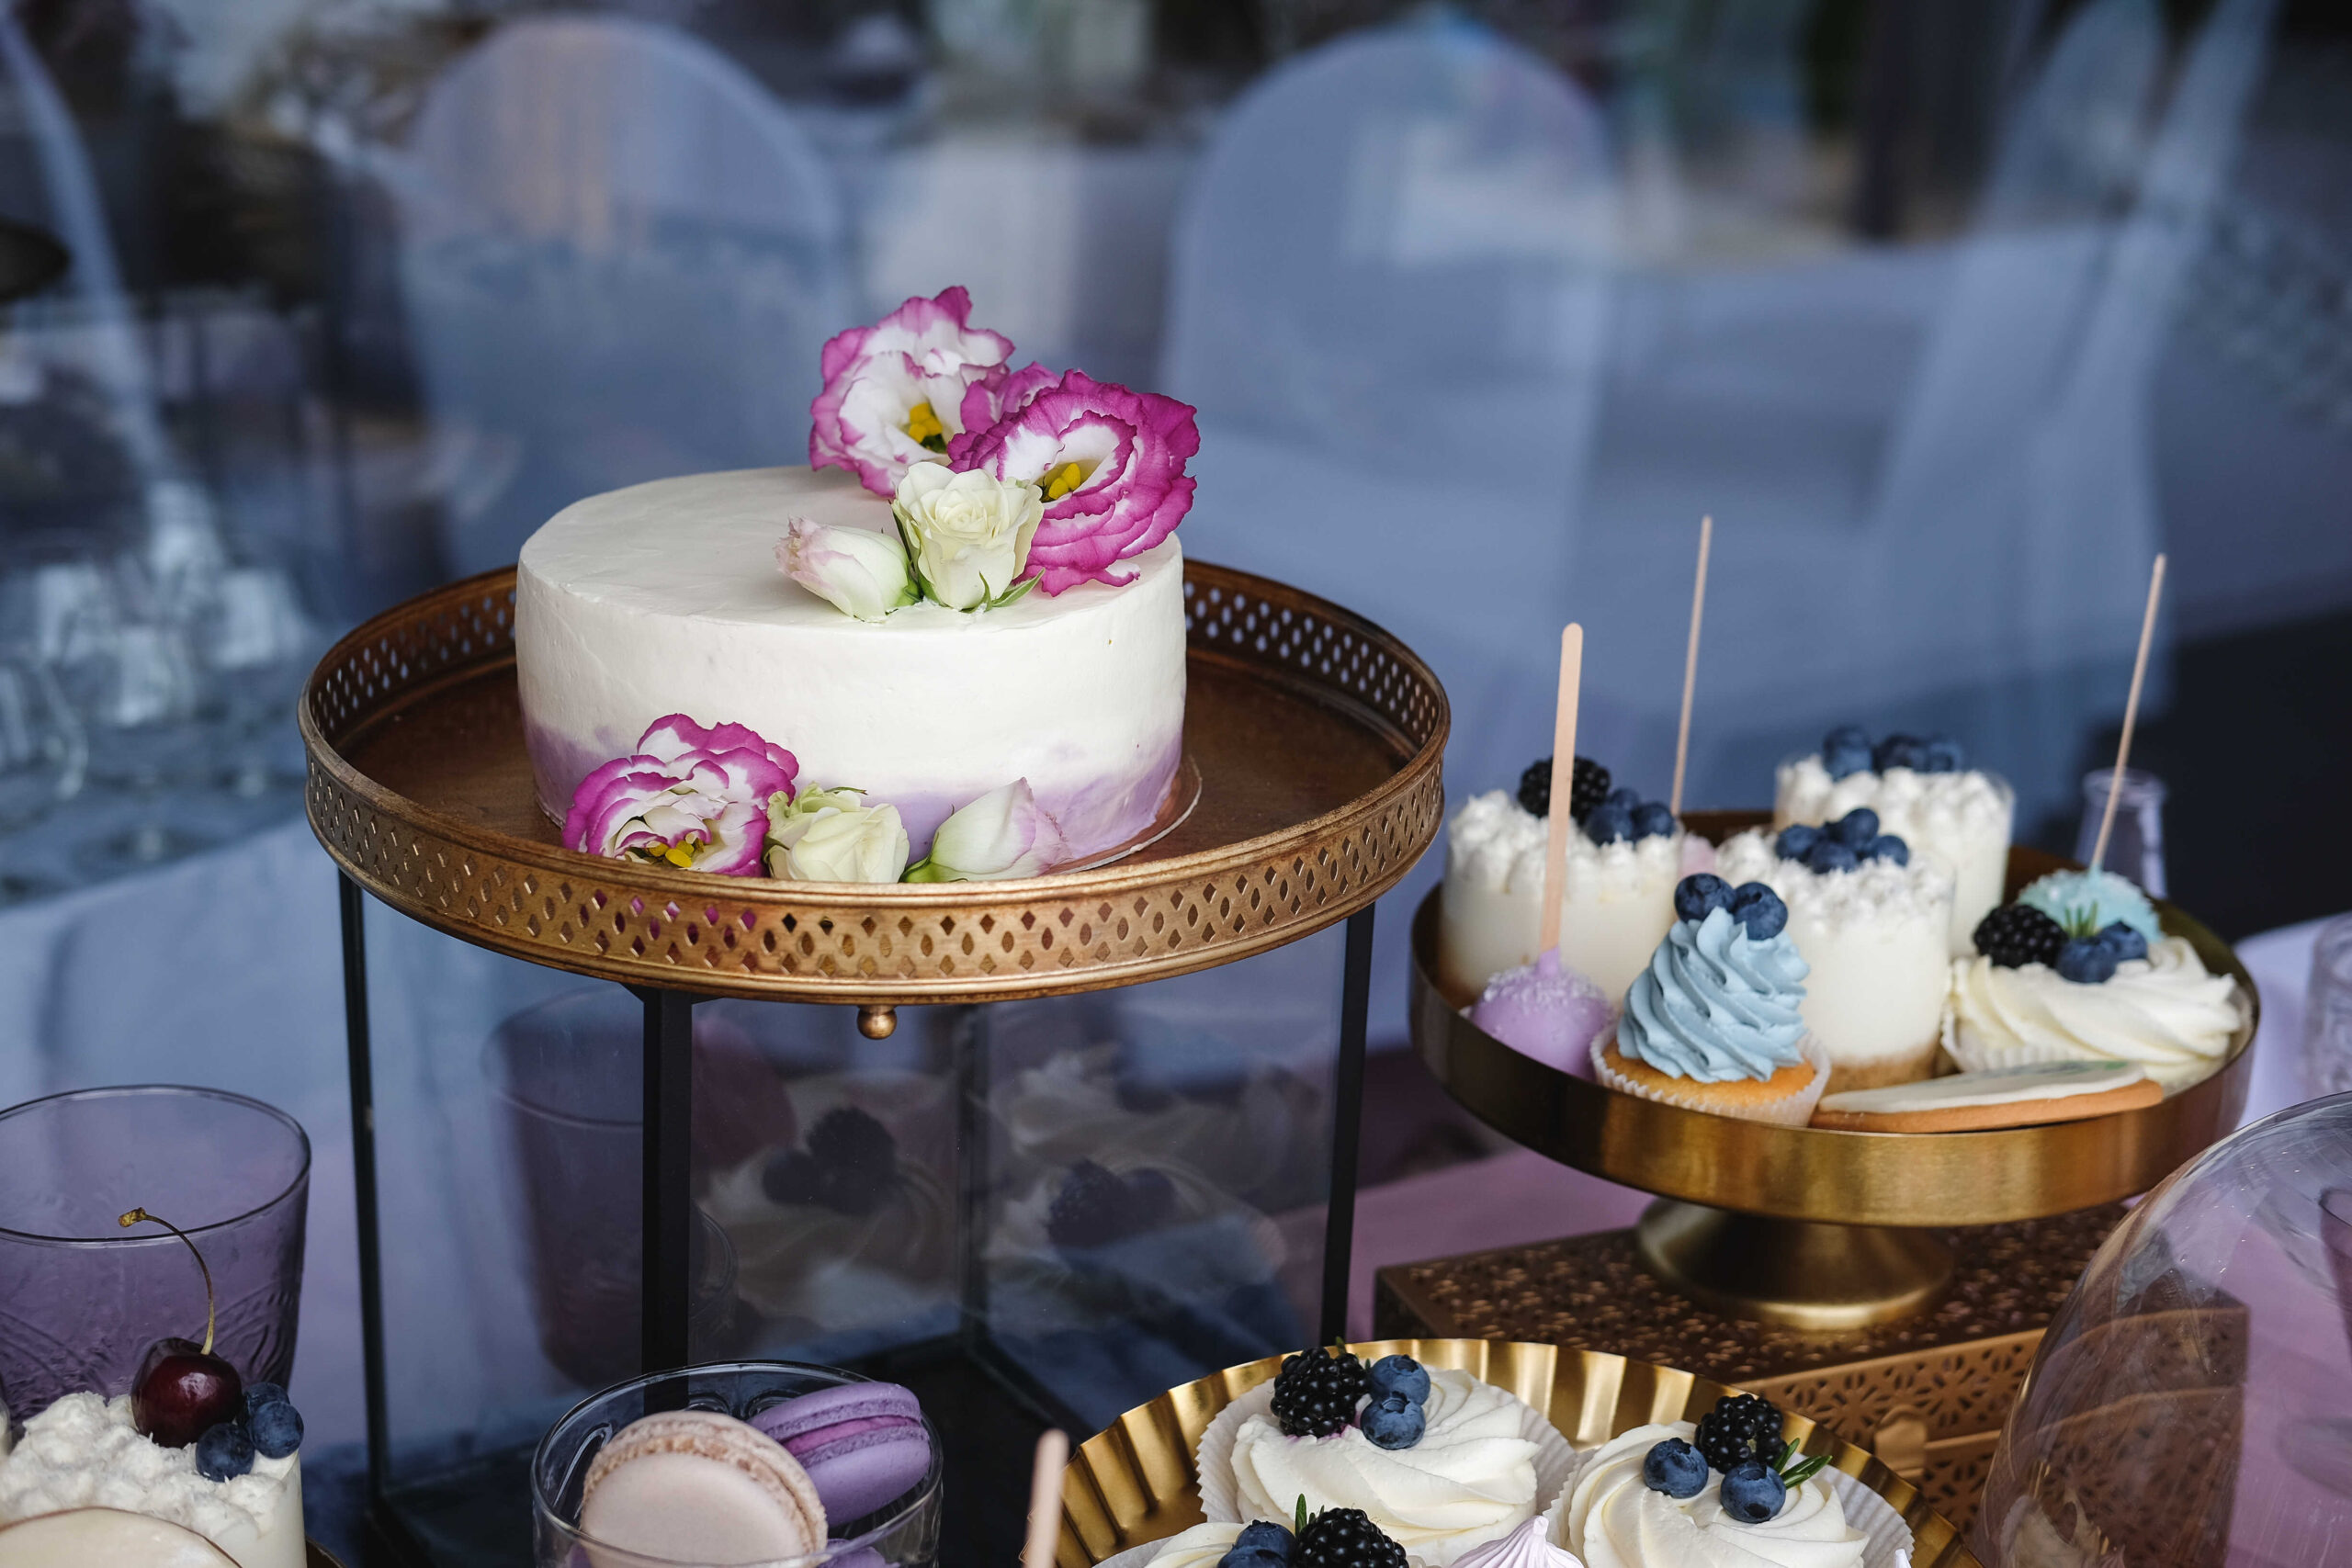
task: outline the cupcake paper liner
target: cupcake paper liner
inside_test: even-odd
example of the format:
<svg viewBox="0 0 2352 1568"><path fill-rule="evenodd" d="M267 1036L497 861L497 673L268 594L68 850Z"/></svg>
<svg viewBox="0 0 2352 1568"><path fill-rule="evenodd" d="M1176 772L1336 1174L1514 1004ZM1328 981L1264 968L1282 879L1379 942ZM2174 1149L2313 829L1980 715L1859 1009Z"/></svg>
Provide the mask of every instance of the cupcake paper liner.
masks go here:
<svg viewBox="0 0 2352 1568"><path fill-rule="evenodd" d="M1204 1517L1210 1522L1243 1522L1230 1461L1240 1425L1251 1416L1270 1413L1274 1383L1270 1380L1243 1393L1218 1414L1203 1433L1194 1459ZM1576 1450L1544 1414L1521 1403L1521 1437L1534 1443L1535 1485L1531 1513L1546 1498L1564 1492L1582 1462Z"/></svg>
<svg viewBox="0 0 2352 1568"><path fill-rule="evenodd" d="M1832 1468L1822 1472L1837 1497L1850 1527L1865 1535L1862 1568L1902 1568L1914 1546L1914 1538L1899 1511L1860 1480ZM1546 1539L1566 1550L1566 1513L1577 1474L1573 1473L1544 1512ZM1577 1455L1577 1471L1591 1452L1597 1449Z"/></svg>
<svg viewBox="0 0 2352 1568"><path fill-rule="evenodd" d="M1805 1127L1826 1088L1833 1069L1826 1052L1814 1036L1806 1034L1799 1043L1800 1057L1814 1068L1814 1078L1804 1089L1776 1105L1732 1110L1706 1099L1707 1085L1693 1083L1689 1092L1680 1094L1640 1086L1608 1065L1605 1053L1616 1037L1613 1030L1594 1041L1591 1051L1595 1077L1603 1086L1615 1091L1694 1111L1794 1127Z"/></svg>

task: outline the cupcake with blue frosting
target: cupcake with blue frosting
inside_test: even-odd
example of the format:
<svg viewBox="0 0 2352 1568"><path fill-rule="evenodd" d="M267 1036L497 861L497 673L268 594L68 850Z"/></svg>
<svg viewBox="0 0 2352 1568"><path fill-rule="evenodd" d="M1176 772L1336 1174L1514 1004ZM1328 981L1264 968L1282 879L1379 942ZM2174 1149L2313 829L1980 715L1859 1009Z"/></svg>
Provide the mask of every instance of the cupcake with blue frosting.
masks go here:
<svg viewBox="0 0 2352 1568"><path fill-rule="evenodd" d="M1786 931L1788 909L1777 894L1758 881L1735 886L1704 874L1684 878L1675 889L1677 921L1630 988L1617 1029L1593 1045L1596 1077L1611 1089L1694 1110L1793 1126L1804 1126L1826 1088L1831 1069L1826 1054L1809 1033L1802 1012L1808 966Z"/></svg>

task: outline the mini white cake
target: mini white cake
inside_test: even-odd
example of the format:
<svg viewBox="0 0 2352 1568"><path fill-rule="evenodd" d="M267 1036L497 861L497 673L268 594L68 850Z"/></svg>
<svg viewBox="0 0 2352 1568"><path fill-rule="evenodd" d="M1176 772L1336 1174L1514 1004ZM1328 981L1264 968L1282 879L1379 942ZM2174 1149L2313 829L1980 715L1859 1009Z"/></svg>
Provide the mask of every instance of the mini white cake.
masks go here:
<svg viewBox="0 0 2352 1568"><path fill-rule="evenodd" d="M1907 865L1886 859L1867 860L1854 869L1820 873L1777 854L1772 833L1754 829L1730 838L1718 850L1716 874L1731 884L1764 882L1789 908L1788 933L1810 968L1800 1011L1832 1060L1831 1093L1912 1081L1928 1077L1940 1042L1951 975L1947 947L1954 879L1939 863L1916 853Z"/></svg>
<svg viewBox="0 0 2352 1568"><path fill-rule="evenodd" d="M275 1460L256 1456L251 1473L220 1483L198 1474L194 1448L162 1448L135 1429L127 1395L109 1401L92 1392L66 1394L27 1423L22 1441L0 1466L0 1523L91 1506L145 1515L187 1528L207 1538L243 1568L301 1568L305 1559L300 1453Z"/></svg>
<svg viewBox="0 0 2352 1568"><path fill-rule="evenodd" d="M1540 935L1548 820L1528 812L1505 790L1475 796L1449 823L1446 872L1440 907L1439 983L1450 996L1476 999L1492 976L1533 961ZM1592 981L1612 1002L1618 1004L1674 922L1673 893L1684 871L1685 836L1682 832L1597 845L1578 829L1569 837L1560 942L1562 964Z"/></svg>
<svg viewBox="0 0 2352 1568"><path fill-rule="evenodd" d="M1982 772L1926 773L1896 766L1881 773L1865 769L1833 780L1818 753L1780 765L1777 774L1773 828L1832 822L1862 807L1878 813L1881 832L1903 838L1915 856L1939 860L1955 882L1948 943L1950 957L1973 954L1973 931L1983 917L2004 899L2014 806L2013 791L1998 776Z"/></svg>
<svg viewBox="0 0 2352 1568"><path fill-rule="evenodd" d="M592 497L562 511L525 543L518 570L515 635L521 704L540 807L560 822L582 777L629 752L651 722L679 712L704 725L741 723L796 756L800 787L854 786L899 809L919 855L948 812L995 788L1024 777L1078 859L1132 839L1156 817L1181 761L1186 674L1182 549L1173 538L1120 565L1137 576L1124 587L1093 582L971 614L921 602L871 624L845 615L779 571L775 549L792 517L892 533L890 506L843 472L782 468L683 477Z"/></svg>

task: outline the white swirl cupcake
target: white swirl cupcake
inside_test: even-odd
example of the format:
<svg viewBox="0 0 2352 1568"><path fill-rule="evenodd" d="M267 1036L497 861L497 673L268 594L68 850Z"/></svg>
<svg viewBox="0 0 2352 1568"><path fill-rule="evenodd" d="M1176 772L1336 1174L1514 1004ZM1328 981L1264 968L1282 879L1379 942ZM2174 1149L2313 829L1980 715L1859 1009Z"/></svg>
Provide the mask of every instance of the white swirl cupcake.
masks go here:
<svg viewBox="0 0 2352 1568"><path fill-rule="evenodd" d="M2169 1094L2202 1079L2220 1066L2246 1016L2246 1003L2233 976L2210 974L2187 940L2166 936L2148 947L2146 957L2117 963L2111 976L2098 984L2071 980L2041 962L2007 967L1985 955L1952 964L1952 1007L1944 1043L1962 1069L1975 1071L2063 1060L2113 1060L2137 1064Z"/></svg>
<svg viewBox="0 0 2352 1568"><path fill-rule="evenodd" d="M1203 1511L1213 1523L1288 1518L1303 1495L1310 1516L1328 1508L1360 1509L1421 1568L1447 1568L1461 1555L1524 1524L1575 1471L1575 1451L1544 1416L1505 1390L1454 1369L1429 1368L1421 1436L1408 1446L1383 1448L1353 1423L1323 1437L1287 1435L1272 1412L1275 1383L1260 1384L1232 1402L1204 1431L1196 1458Z"/></svg>
<svg viewBox="0 0 2352 1568"><path fill-rule="evenodd" d="M1854 1568L1871 1562L1871 1537L1849 1522L1843 1502L1826 1474L1815 1474L1792 1489L1778 1514L1762 1523L1747 1524L1725 1512L1721 1496L1723 1477L1711 1470L1697 1494L1680 1500L1648 1486L1644 1474L1645 1459L1657 1444L1671 1438L1690 1441L1697 1430L1690 1422L1677 1422L1637 1427L1586 1455L1574 1484L1546 1514L1550 1540L1579 1557L1589 1568Z"/></svg>

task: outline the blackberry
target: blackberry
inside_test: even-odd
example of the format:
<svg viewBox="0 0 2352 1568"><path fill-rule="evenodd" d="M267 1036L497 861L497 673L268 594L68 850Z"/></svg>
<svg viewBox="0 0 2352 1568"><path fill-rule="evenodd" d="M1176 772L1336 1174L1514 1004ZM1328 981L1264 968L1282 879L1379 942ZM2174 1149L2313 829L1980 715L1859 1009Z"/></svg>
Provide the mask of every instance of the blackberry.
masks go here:
<svg viewBox="0 0 2352 1568"><path fill-rule="evenodd" d="M1726 1395L1697 1424L1696 1445L1713 1470L1727 1474L1750 1461L1759 1461L1769 1469L1776 1465L1783 1450L1781 1414L1769 1402L1754 1394Z"/></svg>
<svg viewBox="0 0 2352 1568"><path fill-rule="evenodd" d="M1346 1427L1354 1417L1357 1401L1366 1391L1369 1383L1363 1365L1353 1354L1339 1349L1328 1355L1317 1348L1285 1358L1275 1382L1271 1406L1283 1434L1294 1437L1328 1437Z"/></svg>
<svg viewBox="0 0 2352 1568"><path fill-rule="evenodd" d="M1173 1185L1165 1172L1148 1167L1122 1177L1090 1160L1080 1160L1069 1168L1049 1208L1047 1236L1057 1247L1083 1249L1106 1246L1128 1236L1164 1227L1175 1217L1176 1196Z"/></svg>
<svg viewBox="0 0 2352 1568"><path fill-rule="evenodd" d="M811 1161L815 1201L823 1206L854 1217L870 1214L881 1206L896 1179L895 1137L876 1119L864 1110L844 1106L829 1111L810 1130L804 1140Z"/></svg>
<svg viewBox="0 0 2352 1568"><path fill-rule="evenodd" d="M1571 818L1581 826L1593 809L1610 797L1611 778L1607 769L1590 759L1579 756L1574 760L1570 801ZM1533 816L1544 817L1549 814L1552 790L1553 759L1547 757L1531 764L1523 773L1516 794L1520 804Z"/></svg>
<svg viewBox="0 0 2352 1568"><path fill-rule="evenodd" d="M1363 1511L1351 1508L1326 1509L1309 1521L1292 1558L1293 1568L1407 1568L1408 1557L1402 1546L1383 1533Z"/></svg>
<svg viewBox="0 0 2352 1568"><path fill-rule="evenodd" d="M2020 967L2035 963L2054 966L2069 938L2064 926L2041 910L2020 902L1999 906L1985 915L1974 930L1973 940L1979 952L1997 966Z"/></svg>

